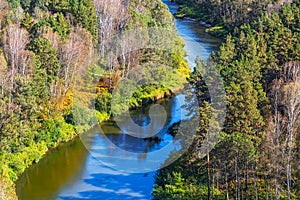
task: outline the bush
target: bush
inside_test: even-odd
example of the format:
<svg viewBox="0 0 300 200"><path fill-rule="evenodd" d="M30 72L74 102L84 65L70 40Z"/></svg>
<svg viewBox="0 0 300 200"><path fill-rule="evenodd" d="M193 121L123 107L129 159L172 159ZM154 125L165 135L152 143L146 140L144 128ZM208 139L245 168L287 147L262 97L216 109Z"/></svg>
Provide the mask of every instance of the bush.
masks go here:
<svg viewBox="0 0 300 200"><path fill-rule="evenodd" d="M192 179L186 180L183 178L180 172L173 172L172 175L168 174L165 181L169 182L163 186L159 186L157 185L154 187L153 194L155 200L161 200L159 199L170 200L176 199L185 200L189 200L196 199L194 200L203 199L207 199L208 188L204 185L198 185L195 180ZM227 195L223 194L219 191L220 190L214 189L214 199L217 200L225 200L226 196Z"/></svg>
<svg viewBox="0 0 300 200"><path fill-rule="evenodd" d="M112 95L108 92L102 92L104 93L99 93L96 99L95 103L95 107L97 111L107 113L109 113L110 115L111 111L111 105Z"/></svg>

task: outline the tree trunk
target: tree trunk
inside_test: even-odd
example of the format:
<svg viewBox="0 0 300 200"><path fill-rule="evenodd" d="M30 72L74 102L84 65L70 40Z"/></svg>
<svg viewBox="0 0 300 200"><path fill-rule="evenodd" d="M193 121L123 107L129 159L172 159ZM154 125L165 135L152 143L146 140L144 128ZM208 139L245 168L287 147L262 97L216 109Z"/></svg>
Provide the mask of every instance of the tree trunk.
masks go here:
<svg viewBox="0 0 300 200"><path fill-rule="evenodd" d="M226 190L226 200L229 200L229 193L228 182L227 171L227 167L225 162L224 166L225 168L225 176Z"/></svg>
<svg viewBox="0 0 300 200"><path fill-rule="evenodd" d="M212 200L214 199L214 190L215 180L215 176L213 168L212 171Z"/></svg>
<svg viewBox="0 0 300 200"><path fill-rule="evenodd" d="M209 149L208 147L207 150L207 176L208 174L207 185L208 189L207 200L211 200L211 196L210 183L211 179L210 181L210 156L208 148Z"/></svg>
<svg viewBox="0 0 300 200"><path fill-rule="evenodd" d="M254 179L255 193L255 199L258 200L258 194L257 183L256 170L256 168L255 170L253 166L253 173Z"/></svg>

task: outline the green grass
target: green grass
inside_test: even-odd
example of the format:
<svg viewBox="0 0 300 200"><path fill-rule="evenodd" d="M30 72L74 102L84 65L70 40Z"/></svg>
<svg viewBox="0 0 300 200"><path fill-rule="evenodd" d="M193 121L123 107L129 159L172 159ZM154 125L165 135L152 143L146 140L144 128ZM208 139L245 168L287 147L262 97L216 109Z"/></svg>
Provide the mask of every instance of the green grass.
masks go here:
<svg viewBox="0 0 300 200"><path fill-rule="evenodd" d="M206 32L216 37L222 38L223 37L227 37L225 36L229 34L227 33L229 33L227 29L220 25L218 26L216 26L209 28L206 29Z"/></svg>
<svg viewBox="0 0 300 200"><path fill-rule="evenodd" d="M209 23L210 23L211 19L210 21L211 16L209 13L205 12L205 9L200 9L198 8L194 5L189 4L185 1L178 1L178 2L180 5L178 10L175 14L175 17L178 18L191 17L189 18L195 19L199 21L203 21ZM217 24L212 23L213 27L209 28L206 29L206 32L215 37L222 38L224 38L229 32L228 28L225 27L224 24L220 24L216 25Z"/></svg>
<svg viewBox="0 0 300 200"><path fill-rule="evenodd" d="M199 13L195 8L185 5L180 5L180 6L178 10L175 14L175 17L178 18L190 17L195 19L200 20L202 16L203 15L199 15Z"/></svg>

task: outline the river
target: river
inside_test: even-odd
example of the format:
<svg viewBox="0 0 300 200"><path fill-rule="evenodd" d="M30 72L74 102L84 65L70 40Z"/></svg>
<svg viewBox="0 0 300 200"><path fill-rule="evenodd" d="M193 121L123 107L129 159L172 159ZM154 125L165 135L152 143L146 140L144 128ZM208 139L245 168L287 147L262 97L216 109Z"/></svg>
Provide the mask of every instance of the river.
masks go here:
<svg viewBox="0 0 300 200"><path fill-rule="evenodd" d="M131 173L117 170L104 163L99 162L98 156L107 163L117 163L126 166L126 162L138 168L142 168L153 160L158 159L162 161L166 160L172 151L178 147L173 138L168 131L169 128L182 120L188 119L189 116L182 113L188 112L181 107L185 102L185 97L182 93L172 98L165 100L159 103L165 108L168 117L165 125L159 133L161 141L153 141L140 139L124 134L113 122L106 122L99 125L105 134L99 134L99 127L96 127L85 133L90 140L89 152L80 137L53 150L37 163L28 168L20 177L16 184L17 190L17 194L20 200L49 200L58 199L62 200L77 199L106 199L122 200L131 199L151 199L151 194L154 183L154 179L156 172ZM186 44L185 49L187 52L187 59L191 68L193 68L196 56L200 56L203 59L207 59L212 51L216 51L221 41L205 33L205 29L197 22L181 19L177 19L176 24L179 34L184 40ZM135 122L142 125L147 125L149 122L148 112L149 106L132 112L131 115ZM162 154L151 156L145 156L145 153L157 151L167 146L171 144L171 148ZM173 14L178 8L178 4L167 1L162 1L167 4ZM137 153L133 155L124 153L121 149ZM120 148L113 148L107 140L108 140ZM97 156L88 153L92 151L97 152Z"/></svg>

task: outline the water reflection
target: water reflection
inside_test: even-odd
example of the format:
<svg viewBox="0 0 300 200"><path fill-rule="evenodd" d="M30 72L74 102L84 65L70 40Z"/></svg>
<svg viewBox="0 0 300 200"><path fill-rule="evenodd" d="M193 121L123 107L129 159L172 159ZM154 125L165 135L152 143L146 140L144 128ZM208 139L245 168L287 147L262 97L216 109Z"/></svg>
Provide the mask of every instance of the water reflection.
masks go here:
<svg viewBox="0 0 300 200"><path fill-rule="evenodd" d="M73 141L67 144L61 146L58 150L54 150L50 153L36 165L31 166L30 168L25 171L19 179L16 185L17 187L17 192L19 195L20 199L33 200L38 200L55 199L61 190L68 185L71 185L77 178L81 177L82 173L83 173L88 153L81 141L78 138Z"/></svg>
<svg viewBox="0 0 300 200"><path fill-rule="evenodd" d="M121 130L112 122L103 123L87 132L83 138L85 146L79 138L71 142L52 152L41 160L38 164L34 165L24 172L17 183L17 190L18 196L22 200L63 199L82 199L86 198L91 199L123 199L149 199L154 182L154 172L146 173L134 173L132 174L115 170L115 165L125 166L137 171L141 168L149 169L150 172L153 165L161 165L164 160L168 158L170 152L180 148L180 142L176 143L168 132L168 129L174 124L190 117L184 115L189 112L182 111L181 107L184 102L184 95L179 95L171 99L161 102L161 105L166 109L168 118L165 126L156 136L160 140L147 140L142 138L138 138L125 134L126 130ZM149 107L131 112L133 120L140 123L144 120L147 120ZM160 153L159 157L147 153L157 151L169 145L170 146L165 153ZM107 134L100 134L99 127ZM130 152L135 152L134 157Z"/></svg>
<svg viewBox="0 0 300 200"><path fill-rule="evenodd" d="M169 128L175 123L179 122L183 119L187 119L188 116L184 116L188 113L182 113L181 107L184 101L184 95L178 95L178 96L167 101L160 102L161 104L167 112L167 118L165 126L161 130L155 134L155 137L149 138L139 138L129 135L126 127L122 130L118 127L116 125L113 121L106 123L101 124L100 127L110 141L117 147L129 152L142 153L146 153L159 150L165 146L172 141L171 135L167 134ZM137 111L132 111L131 116L133 121L141 126L146 126L150 123L150 119L148 115L150 106L148 106ZM160 113L156 113L156 118L159 118ZM149 128L153 130L157 130L155 128L150 126ZM155 126L154 122L151 126ZM95 137L91 140L94 141Z"/></svg>
<svg viewBox="0 0 300 200"><path fill-rule="evenodd" d="M180 138L173 138L171 134L168 132L170 127L175 123L191 118L185 114L190 113L182 108L185 101L185 95L181 94L171 99L162 102L161 105L167 114L167 122L161 130L152 138L138 138L127 134L127 129L119 130L121 129L115 127L114 123L104 123L95 128L95 131L81 136L83 143L86 144L91 155L103 165L107 165L114 169L134 173L142 173L156 170L161 167L169 156L171 152L177 151L181 149ZM146 118L150 107L146 107L138 111L133 112L131 115L135 122L140 119ZM152 132L155 133L157 127L153 127ZM130 130L131 123L129 123L128 127ZM111 130L116 134L111 134ZM126 118L125 121L129 121ZM104 132L106 134L100 134Z"/></svg>

